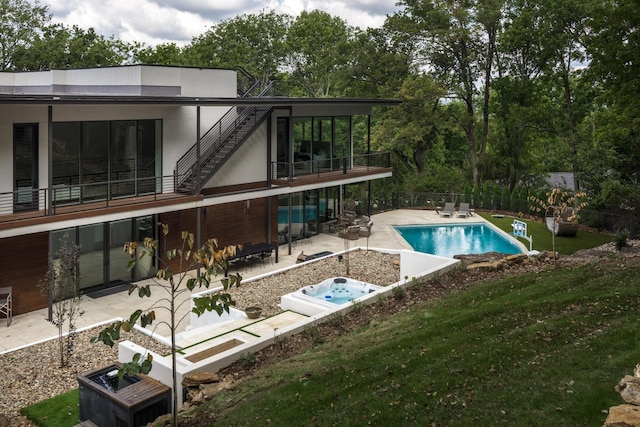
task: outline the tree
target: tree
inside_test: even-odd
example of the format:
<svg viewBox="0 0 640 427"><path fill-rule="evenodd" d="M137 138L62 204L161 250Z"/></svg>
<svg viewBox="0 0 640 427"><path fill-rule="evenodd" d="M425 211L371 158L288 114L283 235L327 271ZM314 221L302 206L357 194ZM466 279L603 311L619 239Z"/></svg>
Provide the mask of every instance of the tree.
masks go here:
<svg viewBox="0 0 640 427"><path fill-rule="evenodd" d="M137 50L134 54L134 62L149 65L168 65L179 66L185 64L185 59L183 53L183 49L174 43L166 43L164 44L159 44L154 47L143 47Z"/></svg>
<svg viewBox="0 0 640 427"><path fill-rule="evenodd" d="M575 87L580 71L576 69L576 64L581 64L586 60L584 46L584 40L587 32L586 23L589 13L589 3L582 0L560 0L552 2L540 2L524 0L531 12L536 18L540 47L538 61L544 73L545 79L548 79L554 89L551 93L557 100L557 104L563 106L562 119L555 122L554 129L559 139L566 145L570 161L574 174L574 187L578 192L580 188L579 177L580 167L578 159L578 124L582 118L576 106L583 100L576 99Z"/></svg>
<svg viewBox="0 0 640 427"><path fill-rule="evenodd" d="M640 89L636 84L640 76L637 53L640 49L640 39L637 30L640 25L640 15L636 2L631 0L600 0L596 5L587 22L590 31L585 40L586 50L590 55L589 72L603 87L607 105L616 105L630 112L629 116L637 118L640 110ZM632 126L637 127L635 119Z"/></svg>
<svg viewBox="0 0 640 427"><path fill-rule="evenodd" d="M243 14L219 23L203 34L193 39L192 43L183 49L184 64L195 66L236 68L241 66L263 83L273 80L278 74L283 65L286 54L286 35L292 18L285 14L279 14L272 11L256 14Z"/></svg>
<svg viewBox="0 0 640 427"><path fill-rule="evenodd" d="M579 211L588 204L585 200L581 200L587 195L582 192L572 193L554 187L552 190L546 193L546 198L542 199L531 195L530 200L534 202L534 206L532 206L532 210L546 214L551 214L553 219L553 228L551 228L554 265L557 266L556 256L555 231L559 228L559 224L563 221L573 222L577 220Z"/></svg>
<svg viewBox="0 0 640 427"><path fill-rule="evenodd" d="M160 322L168 325L171 336L171 344L173 383L173 426L177 425L177 375L176 370L177 360L176 335L178 327L186 317L176 319L176 313L182 304L189 304L189 299L179 302L180 296L197 288L209 288L212 278L222 271L226 271L228 258L235 256L236 246L229 246L219 249L216 239L210 239L200 248L195 248L195 235L184 230L181 235L181 248L167 250L164 259L158 255L159 240L148 237L143 240L143 250L139 250L137 242L127 242L123 248L131 257L129 269L134 268L137 261L147 256L153 257L160 267L152 284L141 285L131 284L129 291L129 295L135 292L142 298L151 296L152 287L161 290L168 295L146 311L139 309L133 312L128 319L115 322L103 329L97 337L92 338L91 342L100 341L112 347L119 338L121 331L130 332L139 320L142 327L151 326L156 318L155 308L168 311L170 318L168 322ZM229 307L235 304L227 290L240 284L242 277L237 274L226 277L221 280L224 291L193 299L195 307L191 310L199 316L206 311L215 311L219 315L229 311ZM145 358L140 354L136 354L131 362L124 364L120 374L134 375L140 373L148 373L152 368L152 360L150 354ZM173 259L179 260L179 272L175 274L167 265ZM159 224L164 243L169 232L168 224ZM162 307L161 303L169 303Z"/></svg>
<svg viewBox="0 0 640 427"><path fill-rule="evenodd" d="M459 117L459 123L467 136L472 185L479 184L479 164L484 155L488 134L488 104L493 66L495 59L497 37L501 14L501 1L486 2L467 0L403 0L399 4L405 8L388 20L389 26L395 30L397 36L416 47L415 58L419 66L443 82L450 92L449 96L458 99L464 103L466 110L464 115ZM483 103L485 109L481 144L477 143L477 116L478 84L481 80L484 84Z"/></svg>
<svg viewBox="0 0 640 427"><path fill-rule="evenodd" d="M404 79L408 77L412 66L411 47L399 43L392 38L389 30L385 28L369 28L364 31L356 31L354 38L352 52L352 60L347 64L345 88L344 94L348 96L377 98L386 97L393 97L400 88Z"/></svg>
<svg viewBox="0 0 640 427"><path fill-rule="evenodd" d="M352 47L354 31L345 21L338 17L333 17L325 12L315 10L310 12L304 11L299 15L291 25L287 34L287 54L285 69L288 73L293 92L306 96L317 97L341 96L345 90L346 73L349 68L348 64L352 61Z"/></svg>
<svg viewBox="0 0 640 427"><path fill-rule="evenodd" d="M60 247L55 257L49 257L47 273L38 286L42 294L47 295L49 302L49 316L48 320L58 328L58 345L59 367L69 367L73 351L77 318L84 313L80 310L81 296L79 287L80 275L80 247L69 241L69 237L66 233L60 240Z"/></svg>
<svg viewBox="0 0 640 427"><path fill-rule="evenodd" d="M33 42L51 19L50 15L47 14L48 10L48 6L42 6L38 0L32 2L25 0L0 0L0 71L12 71L16 69L15 66L16 62L20 60L19 54L30 48Z"/></svg>
<svg viewBox="0 0 640 427"><path fill-rule="evenodd" d="M400 180L407 191L456 191L460 189L464 181L462 170L464 162L459 155L461 144L464 148L464 137L451 119L459 110L454 103L445 102L446 88L438 81L425 74L411 76L405 79L397 95L402 100L401 104L381 113L372 133L372 144L376 150L383 150L393 152L394 168L394 177Z"/></svg>
<svg viewBox="0 0 640 427"><path fill-rule="evenodd" d="M31 71L56 69L102 67L120 65L128 62L136 46L112 38L106 39L102 36L97 34L93 28L85 30L77 26L68 28L60 24L54 24L43 29L42 33L35 36L30 47L20 47L19 59L15 64L16 70Z"/></svg>

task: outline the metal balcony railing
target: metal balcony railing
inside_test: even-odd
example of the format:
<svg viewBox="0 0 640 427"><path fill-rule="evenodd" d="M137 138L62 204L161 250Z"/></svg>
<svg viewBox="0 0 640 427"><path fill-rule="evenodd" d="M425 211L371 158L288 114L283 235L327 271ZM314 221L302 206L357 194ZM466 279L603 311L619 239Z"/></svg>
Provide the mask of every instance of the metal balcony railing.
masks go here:
<svg viewBox="0 0 640 427"><path fill-rule="evenodd" d="M68 183L57 183L51 187L36 189L25 187L13 191L0 193L0 222L15 220L18 215L31 218L56 215L63 208L64 212L75 211L74 206L79 211L101 209L114 206L131 205L139 204L142 200L134 198L144 197L144 201L153 201L158 200L160 195L165 199L170 198L173 193L177 198L185 195L175 193L178 177L174 175L169 176L123 179L79 184L77 178L59 179L55 181Z"/></svg>
<svg viewBox="0 0 640 427"><path fill-rule="evenodd" d="M390 156L390 152L378 152L374 153L352 156L296 162L272 162L271 171L271 177L275 180L281 180L292 181L298 177L319 177L328 173L345 175L351 171L371 171L381 168L391 168Z"/></svg>

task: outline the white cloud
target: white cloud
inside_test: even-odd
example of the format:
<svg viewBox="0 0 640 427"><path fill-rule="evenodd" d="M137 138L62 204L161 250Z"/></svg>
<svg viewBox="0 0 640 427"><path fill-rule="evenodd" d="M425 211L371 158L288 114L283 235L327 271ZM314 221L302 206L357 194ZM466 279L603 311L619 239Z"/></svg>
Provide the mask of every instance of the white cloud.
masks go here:
<svg viewBox="0 0 640 427"><path fill-rule="evenodd" d="M391 14L398 10L394 0L222 0L47 0L40 3L48 5L54 21L70 26L75 25L86 29L92 27L97 33L107 37L113 36L124 41L136 41L151 45L166 42L174 42L181 45L189 43L193 38L203 33L217 22L239 15L271 10L296 16L304 10L322 10L334 16L339 16L353 26L364 28L381 26L384 22L387 14Z"/></svg>

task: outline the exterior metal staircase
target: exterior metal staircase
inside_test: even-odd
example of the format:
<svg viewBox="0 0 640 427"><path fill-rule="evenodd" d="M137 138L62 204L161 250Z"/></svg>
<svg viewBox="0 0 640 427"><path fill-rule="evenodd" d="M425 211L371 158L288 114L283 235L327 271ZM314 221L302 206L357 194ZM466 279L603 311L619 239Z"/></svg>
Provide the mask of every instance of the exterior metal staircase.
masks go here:
<svg viewBox="0 0 640 427"><path fill-rule="evenodd" d="M272 110L271 106L233 107L200 138L200 144L195 144L177 161L175 174L176 178L176 191L194 195L198 194L203 187L233 154L264 121ZM269 82L263 87L259 81L246 80L247 72L241 72L238 77L239 97L262 97L273 96L274 90L274 82ZM247 81L251 84L241 84Z"/></svg>

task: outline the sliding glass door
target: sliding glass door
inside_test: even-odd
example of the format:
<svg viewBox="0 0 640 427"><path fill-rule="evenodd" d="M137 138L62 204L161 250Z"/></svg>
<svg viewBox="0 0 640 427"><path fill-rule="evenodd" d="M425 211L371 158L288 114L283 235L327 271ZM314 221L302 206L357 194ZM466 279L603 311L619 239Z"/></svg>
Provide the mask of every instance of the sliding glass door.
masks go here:
<svg viewBox="0 0 640 427"><path fill-rule="evenodd" d="M50 233L52 253L54 258L58 252L62 238L66 235L68 240L80 246L80 290L93 291L107 288L121 284L153 277L156 272L156 265L152 256L146 256L137 260L136 266L133 270L128 269L130 259L128 254L123 251L123 247L126 242L135 241L139 242L138 251L145 251L142 244L145 237L155 238L155 218L151 216L140 217L110 222L75 227L54 231Z"/></svg>
<svg viewBox="0 0 640 427"><path fill-rule="evenodd" d="M52 171L54 190L53 195L55 202L72 203L134 196L161 192L161 181L155 178L161 176L162 120L128 120L124 121L65 122L53 122L53 167Z"/></svg>

